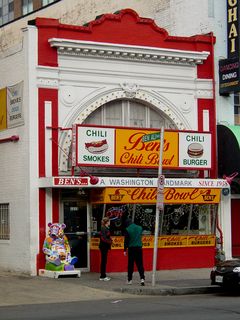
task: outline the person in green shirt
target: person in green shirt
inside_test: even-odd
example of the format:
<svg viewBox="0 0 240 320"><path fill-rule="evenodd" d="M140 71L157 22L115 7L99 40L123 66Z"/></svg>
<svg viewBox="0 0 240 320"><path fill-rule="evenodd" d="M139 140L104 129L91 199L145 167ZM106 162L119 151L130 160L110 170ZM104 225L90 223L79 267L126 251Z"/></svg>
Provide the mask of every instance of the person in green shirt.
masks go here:
<svg viewBox="0 0 240 320"><path fill-rule="evenodd" d="M143 287L145 284L145 279L143 263L142 239L142 231L143 231L142 227L133 223L131 219L127 219L125 223L126 227L126 230L124 240L124 255L128 255L128 279L127 283L132 285L132 280L134 268L134 263L136 264L140 277L140 282Z"/></svg>

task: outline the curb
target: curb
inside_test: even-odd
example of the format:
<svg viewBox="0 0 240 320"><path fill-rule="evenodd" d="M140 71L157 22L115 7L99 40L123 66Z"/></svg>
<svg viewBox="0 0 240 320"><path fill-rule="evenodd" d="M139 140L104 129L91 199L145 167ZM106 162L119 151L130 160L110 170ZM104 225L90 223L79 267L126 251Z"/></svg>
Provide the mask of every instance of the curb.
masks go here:
<svg viewBox="0 0 240 320"><path fill-rule="evenodd" d="M126 293L140 295L158 295L162 296L171 295L179 295L200 294L207 294L218 293L222 292L222 288L218 286L209 286L205 287L189 287L169 288L146 288L148 287L140 288L123 288L115 289L113 290L117 292Z"/></svg>

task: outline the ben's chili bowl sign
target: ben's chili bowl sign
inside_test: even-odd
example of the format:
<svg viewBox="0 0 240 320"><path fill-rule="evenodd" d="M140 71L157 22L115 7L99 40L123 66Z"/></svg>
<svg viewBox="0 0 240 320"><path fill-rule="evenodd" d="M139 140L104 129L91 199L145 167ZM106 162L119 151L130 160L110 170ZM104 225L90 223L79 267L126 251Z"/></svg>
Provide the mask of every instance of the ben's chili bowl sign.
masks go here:
<svg viewBox="0 0 240 320"><path fill-rule="evenodd" d="M160 140L153 141L147 142L143 142L143 137L149 132L141 129L137 130L123 129L116 129L116 165L121 166L154 167L158 166L159 162ZM174 168L178 167L178 132L165 132L164 138L163 153L163 167Z"/></svg>
<svg viewBox="0 0 240 320"><path fill-rule="evenodd" d="M75 125L73 132L73 139L76 152L73 149L73 154L76 154L74 165L84 166L100 166L133 167L157 168L159 164L160 140L160 132L155 130L139 128L140 129L119 128L87 126ZM180 169L185 167L202 169L211 168L211 133L205 133L182 132L172 131L165 131L164 135L163 156L162 164L164 168L171 168ZM156 137L155 139L143 139L147 136Z"/></svg>
<svg viewBox="0 0 240 320"><path fill-rule="evenodd" d="M106 188L102 189L95 190L92 194L92 202L95 203L156 203L157 197L157 188ZM164 188L164 203L198 203L196 204L219 203L220 200L221 189L195 188Z"/></svg>

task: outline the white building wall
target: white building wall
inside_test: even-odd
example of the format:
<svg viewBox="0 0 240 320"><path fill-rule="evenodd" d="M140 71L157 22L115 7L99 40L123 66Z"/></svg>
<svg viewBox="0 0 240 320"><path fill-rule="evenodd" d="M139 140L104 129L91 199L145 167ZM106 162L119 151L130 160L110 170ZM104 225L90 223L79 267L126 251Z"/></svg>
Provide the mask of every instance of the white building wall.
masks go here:
<svg viewBox="0 0 240 320"><path fill-rule="evenodd" d="M15 142L0 143L0 203L9 203L10 207L10 241L0 240L0 267L5 269L18 270L24 271L29 270L30 253L29 248L30 241L29 224L30 213L29 208L29 135L28 131L29 127L29 122L27 85L28 81L25 71L26 62L25 57L26 51L22 41L22 46L16 48L15 55L12 51L5 51L5 58L0 60L0 68L1 72L0 81L0 88L16 84L21 81L24 80L23 101L23 113L25 124L21 126L5 130L0 131L0 140L15 135L19 136L19 141Z"/></svg>

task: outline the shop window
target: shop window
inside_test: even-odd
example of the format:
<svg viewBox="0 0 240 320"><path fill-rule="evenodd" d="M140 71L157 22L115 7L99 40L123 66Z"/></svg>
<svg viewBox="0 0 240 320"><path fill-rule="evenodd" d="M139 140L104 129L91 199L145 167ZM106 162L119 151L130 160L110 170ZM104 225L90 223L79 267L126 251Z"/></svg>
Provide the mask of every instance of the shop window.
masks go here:
<svg viewBox="0 0 240 320"><path fill-rule="evenodd" d="M166 205L164 208L164 215L163 213L161 228L160 233L164 235L205 235L214 233L215 229L215 225L217 209L217 205L184 204L180 205Z"/></svg>
<svg viewBox="0 0 240 320"><path fill-rule="evenodd" d="M159 234L164 235L207 235L215 233L215 228L217 209L217 205L181 204L183 205L164 205L164 214L160 218L160 227ZM155 229L155 224L156 206L149 204L129 204L120 205L103 204L101 205L93 205L93 218L95 229L94 231L100 231L102 217L106 216L110 217L111 223L111 232L113 236L124 235L125 223L124 223L127 217L132 219L137 224L143 226L143 234L148 235L154 235Z"/></svg>
<svg viewBox="0 0 240 320"><path fill-rule="evenodd" d="M9 213L9 204L0 204L0 240L9 240L10 238L10 230Z"/></svg>

